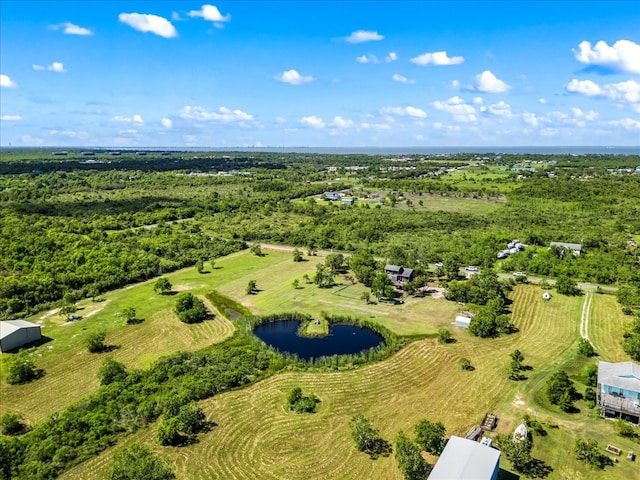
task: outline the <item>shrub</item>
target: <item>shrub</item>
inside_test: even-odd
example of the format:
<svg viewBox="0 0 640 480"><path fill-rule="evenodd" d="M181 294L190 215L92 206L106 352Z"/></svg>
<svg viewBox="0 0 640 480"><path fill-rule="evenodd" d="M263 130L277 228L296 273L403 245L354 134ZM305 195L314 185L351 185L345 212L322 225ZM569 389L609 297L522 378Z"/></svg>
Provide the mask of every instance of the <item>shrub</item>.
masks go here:
<svg viewBox="0 0 640 480"><path fill-rule="evenodd" d="M475 369L472 365L470 360L466 358L461 358L459 362L461 369L467 371L471 371Z"/></svg>
<svg viewBox="0 0 640 480"><path fill-rule="evenodd" d="M289 394L287 398L287 402L289 409L299 414L304 413L314 413L317 405L320 401L315 395L303 396L302 391L300 387L295 387Z"/></svg>
<svg viewBox="0 0 640 480"><path fill-rule="evenodd" d="M4 435L19 435L26 432L28 429L27 425L22 421L22 416L18 414L8 412L4 414L0 417L0 432Z"/></svg>
<svg viewBox="0 0 640 480"><path fill-rule="evenodd" d="M99 330L88 335L85 342L86 343L87 349L90 353L100 353L106 351L107 347L104 341L106 337L106 332L103 330Z"/></svg>
<svg viewBox="0 0 640 480"><path fill-rule="evenodd" d="M34 362L27 356L26 352L22 351L15 356L8 362L8 371L6 381L11 385L27 383L39 377L39 373L35 366Z"/></svg>
<svg viewBox="0 0 640 480"><path fill-rule="evenodd" d="M440 455L445 445L445 426L440 422L432 422L423 418L415 427L416 443L429 453L436 455Z"/></svg>
<svg viewBox="0 0 640 480"><path fill-rule="evenodd" d="M101 385L107 385L112 383L116 381L121 381L125 379L127 375L126 369L125 365L121 363L116 361L112 358L107 358L103 363L98 372L98 376L100 380Z"/></svg>
<svg viewBox="0 0 640 480"><path fill-rule="evenodd" d="M106 477L109 480L175 480L175 475L165 461L158 457L145 447L138 444L133 444L123 448L114 454L111 467Z"/></svg>
<svg viewBox="0 0 640 480"><path fill-rule="evenodd" d="M591 357L597 355L591 343L587 339L583 338L581 338L578 342L578 354L583 355L581 356Z"/></svg>
<svg viewBox="0 0 640 480"><path fill-rule="evenodd" d="M198 323L208 319L209 314L203 302L188 291L179 295L176 304L175 311L181 321L188 324Z"/></svg>
<svg viewBox="0 0 640 480"><path fill-rule="evenodd" d="M438 341L439 343L444 344L451 343L453 339L451 331L445 328L440 328L438 331Z"/></svg>

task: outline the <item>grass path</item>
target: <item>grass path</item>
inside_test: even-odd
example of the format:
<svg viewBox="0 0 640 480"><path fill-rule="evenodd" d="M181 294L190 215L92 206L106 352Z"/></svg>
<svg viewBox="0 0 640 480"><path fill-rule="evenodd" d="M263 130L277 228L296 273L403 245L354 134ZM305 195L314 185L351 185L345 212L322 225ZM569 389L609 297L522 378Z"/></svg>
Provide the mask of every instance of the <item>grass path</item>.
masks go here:
<svg viewBox="0 0 640 480"><path fill-rule="evenodd" d="M593 294L589 291L585 293L585 297L583 305L580 323L580 336L584 339L589 340L589 333L588 335L589 327L589 319Z"/></svg>

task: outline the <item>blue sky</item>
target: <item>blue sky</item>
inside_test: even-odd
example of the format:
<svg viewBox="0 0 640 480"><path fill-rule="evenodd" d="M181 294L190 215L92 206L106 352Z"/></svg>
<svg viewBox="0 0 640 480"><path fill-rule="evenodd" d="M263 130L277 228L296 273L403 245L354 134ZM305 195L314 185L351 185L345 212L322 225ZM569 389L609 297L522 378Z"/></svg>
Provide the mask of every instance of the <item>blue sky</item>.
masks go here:
<svg viewBox="0 0 640 480"><path fill-rule="evenodd" d="M323 147L385 146L640 146L640 1L464 2L233 1L209 3L185 1L50 1L0 0L0 145L31 146L204 147L295 146Z"/></svg>

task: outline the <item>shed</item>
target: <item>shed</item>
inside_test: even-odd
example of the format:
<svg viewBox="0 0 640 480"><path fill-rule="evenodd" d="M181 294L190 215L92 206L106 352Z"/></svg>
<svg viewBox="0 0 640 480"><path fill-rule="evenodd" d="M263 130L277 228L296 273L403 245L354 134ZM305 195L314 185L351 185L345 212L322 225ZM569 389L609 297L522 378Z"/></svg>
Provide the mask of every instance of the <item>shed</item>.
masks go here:
<svg viewBox="0 0 640 480"><path fill-rule="evenodd" d="M16 349L24 345L37 341L41 339L41 326L24 320L11 320L9 321L0 321L0 352L5 352Z"/></svg>
<svg viewBox="0 0 640 480"><path fill-rule="evenodd" d="M455 326L465 328L469 328L470 322L471 322L471 318L462 315L458 315L455 319L454 324Z"/></svg>
<svg viewBox="0 0 640 480"><path fill-rule="evenodd" d="M474 441L455 436L451 436L437 462L428 478L430 480L496 480L499 472L500 451Z"/></svg>

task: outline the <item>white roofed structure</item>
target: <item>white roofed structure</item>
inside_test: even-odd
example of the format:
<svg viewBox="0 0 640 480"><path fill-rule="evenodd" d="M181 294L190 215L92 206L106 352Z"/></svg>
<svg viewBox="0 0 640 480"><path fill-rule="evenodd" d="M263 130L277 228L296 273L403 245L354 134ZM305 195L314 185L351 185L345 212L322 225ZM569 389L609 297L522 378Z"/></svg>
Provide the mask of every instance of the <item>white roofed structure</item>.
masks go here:
<svg viewBox="0 0 640 480"><path fill-rule="evenodd" d="M452 436L448 441L442 453L428 478L430 480L497 480L499 469L500 451L474 441L455 436Z"/></svg>
<svg viewBox="0 0 640 480"><path fill-rule="evenodd" d="M16 349L24 345L37 341L41 339L41 326L24 320L10 320L8 321L0 321L0 352L5 352Z"/></svg>
<svg viewBox="0 0 640 480"><path fill-rule="evenodd" d="M471 322L471 318L461 315L457 315L454 321L454 325L458 327L465 328L469 328L470 322Z"/></svg>

